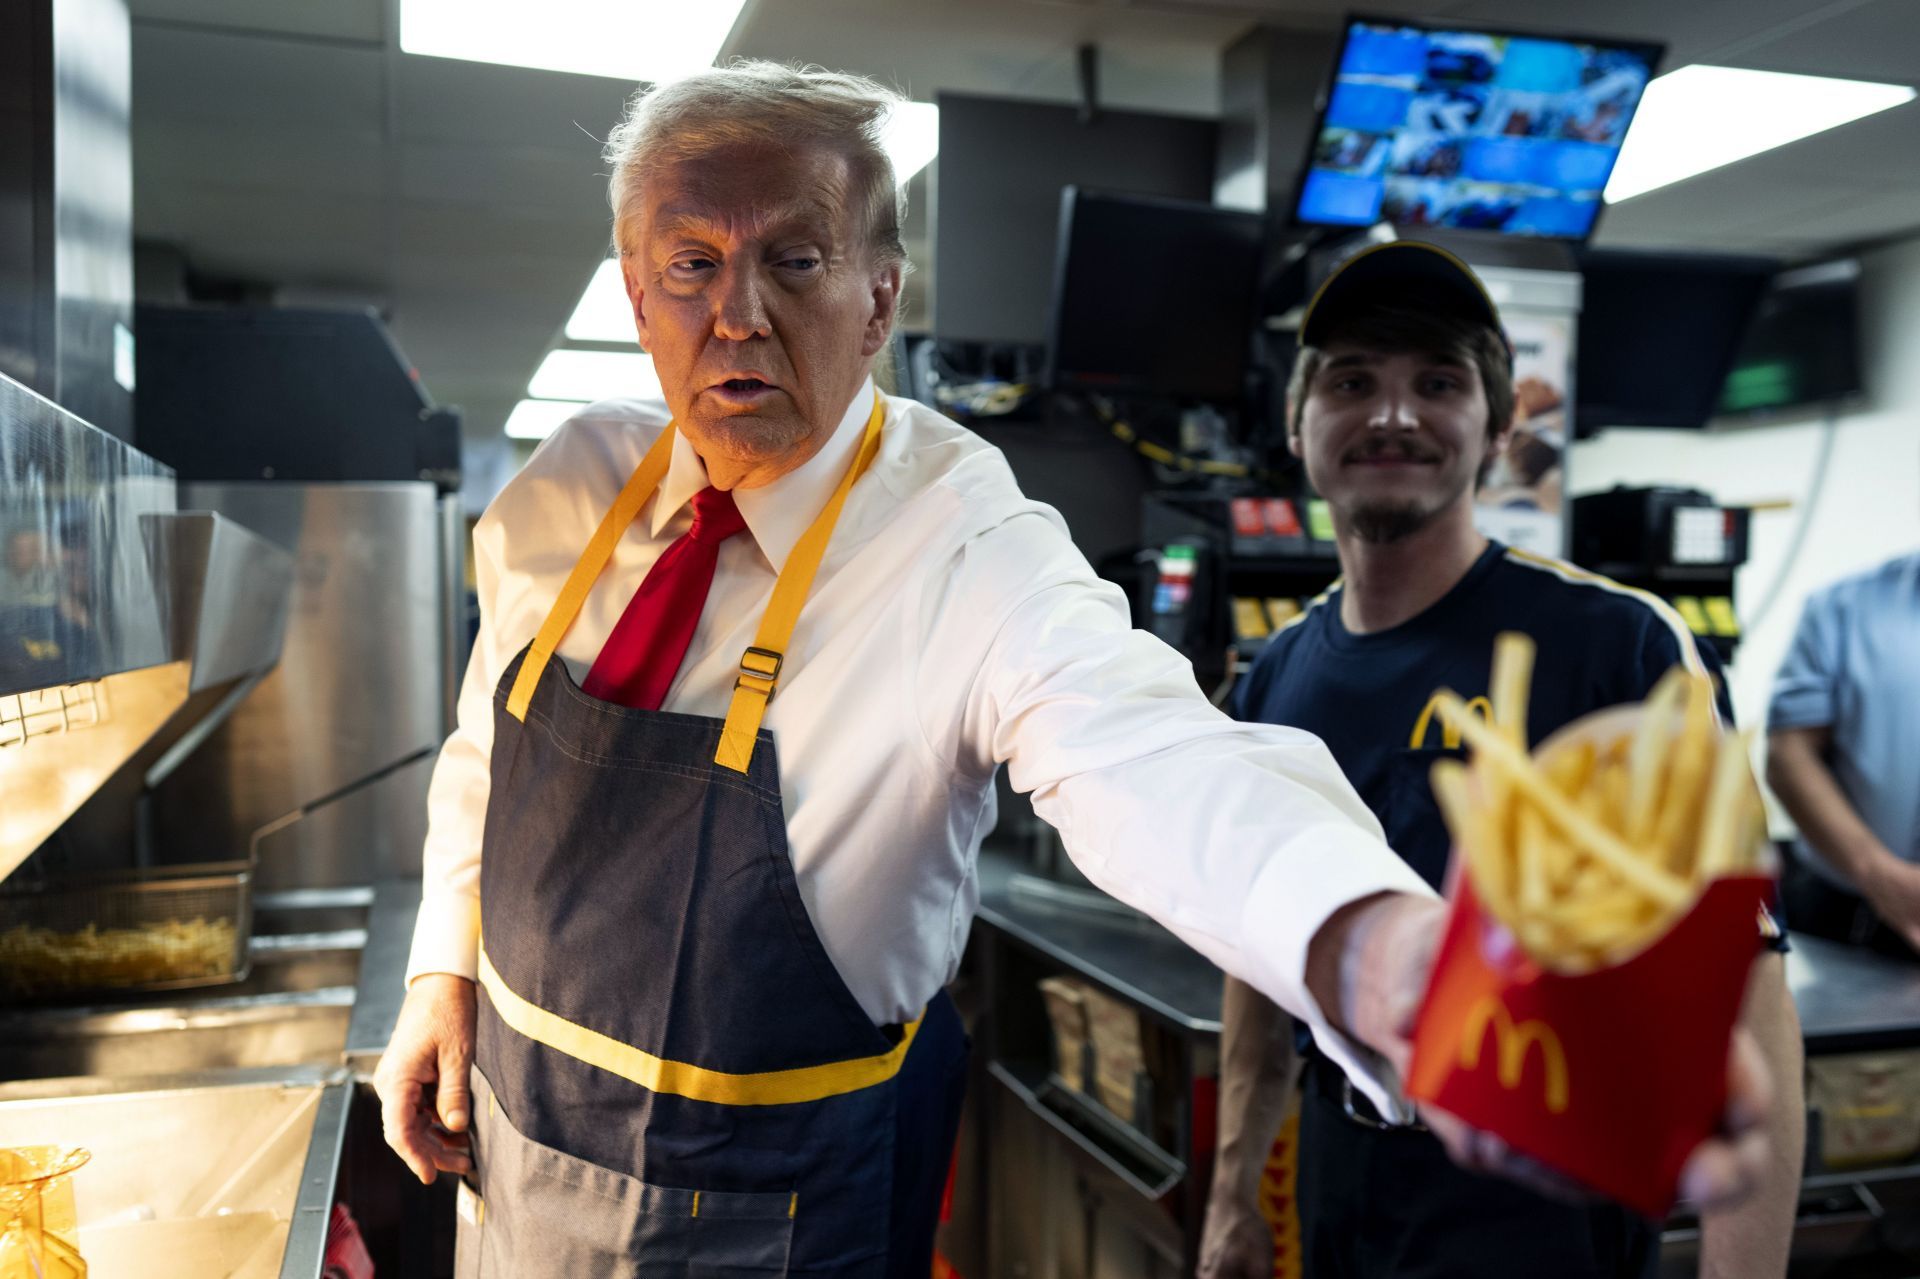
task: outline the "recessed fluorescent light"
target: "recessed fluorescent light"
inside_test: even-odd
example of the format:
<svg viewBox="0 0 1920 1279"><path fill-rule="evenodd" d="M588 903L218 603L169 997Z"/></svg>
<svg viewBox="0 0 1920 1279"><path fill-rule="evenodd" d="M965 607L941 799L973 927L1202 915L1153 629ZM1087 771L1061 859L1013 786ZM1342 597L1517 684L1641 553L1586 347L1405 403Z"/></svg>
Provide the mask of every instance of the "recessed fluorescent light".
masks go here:
<svg viewBox="0 0 1920 1279"><path fill-rule="evenodd" d="M663 392L650 356L644 353L597 352L560 349L549 353L529 383L528 394L535 399L590 401L614 397L656 399L663 398Z"/></svg>
<svg viewBox="0 0 1920 1279"><path fill-rule="evenodd" d="M934 159L938 151L938 106L930 103L907 102L897 105L882 127L882 145L893 166L897 183L902 185Z"/></svg>
<svg viewBox="0 0 1920 1279"><path fill-rule="evenodd" d="M610 257L600 263L565 327L565 337L571 341L632 342L636 340L635 322L625 290L619 259Z"/></svg>
<svg viewBox="0 0 1920 1279"><path fill-rule="evenodd" d="M719 54L744 5L742 0L485 0L401 0L400 47L408 53L611 77L630 81L663 82L709 67Z"/></svg>
<svg viewBox="0 0 1920 1279"><path fill-rule="evenodd" d="M1913 87L1716 66L1689 65L1653 80L1647 87L1603 197L1613 204L1915 99Z"/></svg>
<svg viewBox="0 0 1920 1279"><path fill-rule="evenodd" d="M505 434L511 438L538 440L545 439L565 421L586 406L586 402L533 399L525 399L516 404L505 425Z"/></svg>

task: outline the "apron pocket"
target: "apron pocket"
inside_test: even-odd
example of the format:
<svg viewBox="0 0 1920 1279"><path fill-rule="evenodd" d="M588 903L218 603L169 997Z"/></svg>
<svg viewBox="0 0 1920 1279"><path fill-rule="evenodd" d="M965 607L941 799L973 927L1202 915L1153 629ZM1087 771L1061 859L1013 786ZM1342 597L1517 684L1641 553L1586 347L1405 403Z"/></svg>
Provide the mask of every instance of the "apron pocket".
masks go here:
<svg viewBox="0 0 1920 1279"><path fill-rule="evenodd" d="M513 1279L537 1275L645 1276L649 1279L728 1279L787 1275L795 1204L790 1192L719 1192L655 1186L532 1140L515 1129L477 1068L473 1073L476 1169L482 1192L477 1224L461 1219L462 1253L469 1230L478 1236L477 1267L459 1278Z"/></svg>

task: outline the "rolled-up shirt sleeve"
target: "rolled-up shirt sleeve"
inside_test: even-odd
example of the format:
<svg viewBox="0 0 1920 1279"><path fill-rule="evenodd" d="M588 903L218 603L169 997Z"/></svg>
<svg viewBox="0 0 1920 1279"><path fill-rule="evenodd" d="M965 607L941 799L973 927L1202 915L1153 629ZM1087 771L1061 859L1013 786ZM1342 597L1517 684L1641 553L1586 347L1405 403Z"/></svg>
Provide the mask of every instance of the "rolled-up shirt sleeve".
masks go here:
<svg viewBox="0 0 1920 1279"><path fill-rule="evenodd" d="M1817 728L1834 724L1836 716L1835 692L1841 658L1841 625L1837 604L1828 591L1811 596L1805 605L1787 655L1775 677L1769 698L1767 725L1769 729Z"/></svg>
<svg viewBox="0 0 1920 1279"><path fill-rule="evenodd" d="M1384 843L1380 827L1318 738L1299 729L1236 722L1206 702L1184 657L1133 625L1119 589L1098 579L1049 513L1020 514L969 542L928 609L922 687L937 706L941 670L977 671L960 709L956 755L963 768L986 770L1004 762L1014 789L1029 793L1036 812L1056 828L1075 863L1098 887L1159 921L1224 970L1241 978L1309 1025L1324 1048L1384 1111L1395 1104L1393 1088L1373 1054L1333 1030L1305 985L1308 942L1342 905L1382 891L1432 892Z"/></svg>

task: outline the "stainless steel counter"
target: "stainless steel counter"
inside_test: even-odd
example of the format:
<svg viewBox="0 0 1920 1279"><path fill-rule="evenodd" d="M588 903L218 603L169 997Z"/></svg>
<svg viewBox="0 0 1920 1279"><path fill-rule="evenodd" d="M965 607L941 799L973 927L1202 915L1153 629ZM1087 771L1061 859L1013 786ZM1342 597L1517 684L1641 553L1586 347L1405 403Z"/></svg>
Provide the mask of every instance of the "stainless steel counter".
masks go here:
<svg viewBox="0 0 1920 1279"><path fill-rule="evenodd" d="M1788 959L1788 980L1801 1021L1809 1054L1920 1046L1920 965L1909 964L1860 948L1809 936L1794 935Z"/></svg>
<svg viewBox="0 0 1920 1279"><path fill-rule="evenodd" d="M1022 863L1006 855L982 852L979 920L1185 1029L1219 1031L1221 971L1166 930L1101 895L1059 885L1022 873ZM1796 934L1788 958L1788 981L1799 1012L1808 1051L1813 1054L1920 1045L1920 965L1908 965L1866 950Z"/></svg>
<svg viewBox="0 0 1920 1279"><path fill-rule="evenodd" d="M154 1075L52 1079L0 1084L0 1144L26 1144L50 1131L93 1152L88 1193L97 1212L124 1220L100 1223L91 1239L83 1226L82 1246L103 1273L194 1274L192 1259L170 1253L140 1262L138 1249L157 1240L214 1239L231 1227L267 1226L263 1237L221 1241L247 1259L242 1273L292 1279L320 1279L340 1159L346 1137L354 1083L338 1066L273 1067ZM271 1225L275 1218L284 1228L284 1244Z"/></svg>
<svg viewBox="0 0 1920 1279"><path fill-rule="evenodd" d="M421 881L417 877L386 879L377 883L367 925L367 936L345 1048L345 1063L359 1078L370 1076L390 1039L405 993L405 972L421 896Z"/></svg>
<svg viewBox="0 0 1920 1279"><path fill-rule="evenodd" d="M134 997L121 1006L0 1011L0 1042L11 1043L7 1066L30 1078L0 1083L0 1129L11 1115L61 1114L69 1101L120 1105L150 1125L186 1122L181 1116L218 1113L217 1128L244 1148L253 1130L236 1118L282 1094L307 1096L312 1135L275 1129L275 1170L288 1192L270 1205L286 1234L276 1273L282 1279L318 1279L350 1132L362 1143L379 1141L377 1120L349 1122L395 1023L404 992L404 973L420 897L420 881L411 878L382 881L374 888L271 895L261 898L263 917L299 921L321 918L335 931L267 933L254 938L255 974L233 993L200 994L188 1002L165 996ZM90 1137L108 1165L120 1132L104 1128ZM239 1148L227 1161L260 1161L256 1151ZM365 910L365 930L348 926Z"/></svg>
<svg viewBox="0 0 1920 1279"><path fill-rule="evenodd" d="M1220 1032L1221 971L1166 929L1095 890L1076 889L1023 873L1022 863L1006 855L982 851L980 858L980 921L1106 987L1184 1031Z"/></svg>

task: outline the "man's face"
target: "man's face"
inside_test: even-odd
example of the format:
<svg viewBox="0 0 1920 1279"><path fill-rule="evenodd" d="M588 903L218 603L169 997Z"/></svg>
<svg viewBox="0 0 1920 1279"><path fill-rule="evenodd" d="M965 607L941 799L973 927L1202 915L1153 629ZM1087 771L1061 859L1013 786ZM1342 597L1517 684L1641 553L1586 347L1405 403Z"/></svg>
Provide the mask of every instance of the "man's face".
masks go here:
<svg viewBox="0 0 1920 1279"><path fill-rule="evenodd" d="M745 145L665 166L646 184L640 247L622 262L642 346L652 354L669 406L689 439L704 456L719 454L750 466L781 459L813 441L815 448L837 424L888 336L900 284L900 270L873 264L848 157L826 148L777 149Z"/></svg>
<svg viewBox="0 0 1920 1279"><path fill-rule="evenodd" d="M1345 525L1367 541L1390 542L1418 531L1453 504L1468 500L1492 443L1488 437L1489 406L1477 368L1463 358L1375 350L1337 341L1329 345L1319 368L1305 389L1300 416L1288 439L1291 450L1304 461L1310 481Z"/></svg>
<svg viewBox="0 0 1920 1279"><path fill-rule="evenodd" d="M46 559L43 539L40 534L29 531L15 532L6 541L5 564L12 572L23 575L42 566Z"/></svg>

